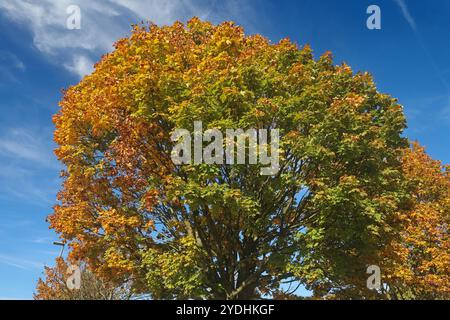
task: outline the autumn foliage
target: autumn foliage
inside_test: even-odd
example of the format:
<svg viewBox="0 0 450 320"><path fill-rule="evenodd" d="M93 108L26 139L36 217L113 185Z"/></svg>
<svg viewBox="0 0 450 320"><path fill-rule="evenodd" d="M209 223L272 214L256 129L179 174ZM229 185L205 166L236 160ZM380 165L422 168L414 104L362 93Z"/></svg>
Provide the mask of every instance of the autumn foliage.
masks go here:
<svg viewBox="0 0 450 320"><path fill-rule="evenodd" d="M184 25L178 22L171 26L136 26L130 37L118 41L113 52L104 56L93 73L66 91L54 119L58 158L65 165L63 186L50 219L51 227L70 243L70 258L85 260L96 274L118 284L131 283L136 292L149 293L154 298L200 298L247 299L267 296L290 297L283 282L303 284L318 297L374 298L388 295L366 289L367 265L377 264L389 271L391 288L413 287L426 296L436 291L448 294L448 251L447 225L448 221L448 175L416 148L402 157L408 141L401 135L406 125L402 109L393 97L378 92L369 73L355 73L346 64L335 66L328 52L316 60L308 46L300 48L285 38L274 45L260 35L246 36L241 28L228 22L216 26L195 18ZM276 128L280 130L280 171L275 176L260 176L258 165L173 165L170 155L173 145L169 135L177 128L191 129L198 119L208 128Z"/></svg>
<svg viewBox="0 0 450 320"><path fill-rule="evenodd" d="M450 240L449 236L450 214L450 167L444 166L439 162L430 158L419 144L414 143L411 149L406 149L403 158L403 169L411 196L407 210L398 212L398 222L399 238L386 248L384 255L392 258L393 266L386 269L385 280L389 286L388 297L396 299L450 299Z"/></svg>

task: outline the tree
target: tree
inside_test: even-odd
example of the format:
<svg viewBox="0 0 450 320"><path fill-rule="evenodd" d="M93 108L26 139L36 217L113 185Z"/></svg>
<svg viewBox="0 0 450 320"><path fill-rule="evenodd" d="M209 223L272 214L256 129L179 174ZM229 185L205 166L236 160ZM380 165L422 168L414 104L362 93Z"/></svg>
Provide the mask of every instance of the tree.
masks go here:
<svg viewBox="0 0 450 320"><path fill-rule="evenodd" d="M390 258L391 265L386 268L384 277L388 287L388 297L395 299L450 299L450 239L448 234L450 222L450 166L444 166L438 161L432 160L418 143L414 143L411 149L406 149L403 158L403 168L409 192L412 196L406 209L398 212L397 217L400 237L395 239L385 250L384 256Z"/></svg>
<svg viewBox="0 0 450 320"><path fill-rule="evenodd" d="M346 290L354 297L374 296L366 287L366 266L377 262L383 246L391 240L392 230L389 224L405 194L401 193L401 151L407 144L401 134L406 124L401 106L390 96L378 92L369 73L355 73L345 64L334 66L330 52L315 60L309 47L299 48L287 39L273 45L261 35L245 36L241 27L228 22L216 26L195 18L184 25L178 22L171 26L136 26L130 37L118 41L113 52L104 56L93 73L65 92L55 121L56 154L66 167L63 173L64 183L53 213L50 217L51 225L71 246L70 258L85 260L96 274L118 283L132 281L135 289L148 293L154 298L205 298L248 299L266 296L286 296L284 282L304 283L319 297ZM194 121L203 121L204 128L280 129L280 170L272 176L260 175L260 165L174 165L170 156L174 144L170 134L177 128L192 130Z"/></svg>
<svg viewBox="0 0 450 320"><path fill-rule="evenodd" d="M80 289L72 288L71 290L66 283L71 275L67 262L57 257L55 267L45 267L45 280L39 279L34 297L35 300L119 300L130 299L132 295L128 287L116 287L95 276L87 267L83 262L80 266Z"/></svg>

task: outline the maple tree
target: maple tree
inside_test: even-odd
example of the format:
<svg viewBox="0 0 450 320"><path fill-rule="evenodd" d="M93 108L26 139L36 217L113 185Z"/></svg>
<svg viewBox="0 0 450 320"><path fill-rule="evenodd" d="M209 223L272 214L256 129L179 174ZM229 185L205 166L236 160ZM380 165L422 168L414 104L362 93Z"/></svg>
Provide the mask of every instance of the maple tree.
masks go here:
<svg viewBox="0 0 450 320"><path fill-rule="evenodd" d="M229 22L216 25L193 18L185 25L178 22L171 26L136 26L130 37L117 41L114 51L104 56L92 73L64 92L60 110L54 118L57 155L66 168L63 172L64 183L50 219L51 225L70 245L70 258L85 260L95 273L115 283L130 283L137 292L149 293L154 298L201 298L250 299L265 296L285 297L296 291L287 292L285 283L302 283L319 297L341 293L355 298L376 296L366 288L366 266L379 263L384 247L393 241L395 234L392 224L407 195L403 187L401 155L408 142L401 136L406 123L402 109L394 98L378 92L369 73L354 73L347 64L334 66L330 52L315 60L309 46L299 47L285 38L275 45L260 35L246 36L241 28ZM259 165L175 165L169 157L173 146L170 135L177 128L192 129L194 121L202 120L205 128L280 129L280 170L273 176L260 176Z"/></svg>
<svg viewBox="0 0 450 320"><path fill-rule="evenodd" d="M399 237L394 239L385 249L383 255L387 261L384 271L384 280L388 286L386 294L388 298L397 299L450 299L450 239L448 234L450 222L450 167L442 165L439 161L433 160L418 143L413 143L412 148L404 150L403 161L403 169L410 197L407 207L397 212L396 223Z"/></svg>

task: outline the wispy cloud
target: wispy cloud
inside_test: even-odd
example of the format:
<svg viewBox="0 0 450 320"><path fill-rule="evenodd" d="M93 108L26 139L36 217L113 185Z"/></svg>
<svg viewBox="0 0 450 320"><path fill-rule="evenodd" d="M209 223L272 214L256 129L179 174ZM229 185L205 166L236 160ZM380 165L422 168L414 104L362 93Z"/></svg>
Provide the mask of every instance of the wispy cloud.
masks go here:
<svg viewBox="0 0 450 320"><path fill-rule="evenodd" d="M3 264L25 270L32 269L42 269L44 265L43 263L26 259L22 259L22 258L6 254L1 254L0 252L0 264Z"/></svg>
<svg viewBox="0 0 450 320"><path fill-rule="evenodd" d="M53 147L50 133L43 129L35 130L20 128L10 128L5 130L0 136L0 197L12 200L12 197L45 206L53 204L59 183L58 176L58 172L61 167L53 154Z"/></svg>
<svg viewBox="0 0 450 320"><path fill-rule="evenodd" d="M55 168L56 164L51 147L41 139L42 135L43 134L35 133L28 129L18 128L11 128L4 131L4 132L0 137L0 155L3 157L10 157L15 159L19 159L31 162L38 165Z"/></svg>
<svg viewBox="0 0 450 320"><path fill-rule="evenodd" d="M192 0L176 0L170 1L150 0L146 1L136 0L107 0L103 1L81 0L44 0L32 2L23 0L1 0L0 5L1 13L13 21L27 27L32 32L34 45L38 50L47 55L73 73L81 77L92 69L91 57L97 56L111 50L114 42L118 39L127 35L131 28L131 24L144 20L150 20L159 24L167 24L172 23L176 20L184 20L193 15L206 16L204 6L194 4ZM81 13L81 30L70 30L66 28L66 21L69 16L65 10L72 4L79 5Z"/></svg>
<svg viewBox="0 0 450 320"><path fill-rule="evenodd" d="M3 50L0 50L0 65L7 65L13 68L23 71L26 69L25 65L16 55L11 52Z"/></svg>
<svg viewBox="0 0 450 320"><path fill-rule="evenodd" d="M395 0L396 3L399 7L404 18L409 25L413 31L417 31L417 28L416 23L409 10L409 9L404 0Z"/></svg>
<svg viewBox="0 0 450 320"><path fill-rule="evenodd" d="M151 21L160 25L171 24L177 20L185 21L193 16L196 16L216 22L223 20L238 19L252 25L264 19L256 19L253 5L246 2L236 0L222 1L214 0L210 1L194 0L172 0L168 1L156 0L105 0L101 1L83 0L42 0L38 1L14 0L1 0L0 5L0 13L15 22L28 28L32 34L34 46L54 62L59 64L77 76L81 77L92 69L92 60L97 60L98 56L112 50L114 41L129 34L132 24L142 21ZM66 11L69 5L79 5L81 16L81 25L79 30L70 30L66 28L66 21L69 16Z"/></svg>
<svg viewBox="0 0 450 320"><path fill-rule="evenodd" d="M14 54L8 51L0 50L0 86L2 83L15 82L19 82L19 74L24 72L26 68L24 63Z"/></svg>
<svg viewBox="0 0 450 320"><path fill-rule="evenodd" d="M442 107L438 116L442 119L446 120L447 125L449 122L450 124L450 96L447 96L447 97L444 103L443 102L443 107Z"/></svg>
<svg viewBox="0 0 450 320"><path fill-rule="evenodd" d="M53 238L52 238L48 236L44 236L42 237L38 237L31 240L32 243L39 244L48 244L52 242Z"/></svg>
<svg viewBox="0 0 450 320"><path fill-rule="evenodd" d="M445 89L448 90L450 89L450 86L447 80L443 77L443 73L436 62L432 54L421 35L419 31L415 20L410 12L405 0L394 0L399 7L402 14L404 18L414 33L420 46L424 52L428 59L430 64L434 71L437 77L442 84Z"/></svg>

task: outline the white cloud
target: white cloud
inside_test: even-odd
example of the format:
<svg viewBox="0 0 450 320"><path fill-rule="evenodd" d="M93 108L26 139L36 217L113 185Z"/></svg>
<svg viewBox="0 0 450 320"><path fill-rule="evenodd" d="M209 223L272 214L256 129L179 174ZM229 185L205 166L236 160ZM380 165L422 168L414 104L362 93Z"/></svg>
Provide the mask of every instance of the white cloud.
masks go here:
<svg viewBox="0 0 450 320"><path fill-rule="evenodd" d="M206 17L203 7L196 6L190 1L175 0L171 1L153 0L148 1L132 0L107 0L103 1L81 0L42 0L34 2L23 0L1 0L0 8L5 15L13 21L27 27L32 33L34 46L43 53L51 57L51 60L61 64L68 70L81 77L91 71L92 58L97 58L102 54L111 50L114 42L129 33L132 24L141 21L150 20L158 24L169 24L177 20L184 20L194 15ZM80 7L81 17L81 28L77 30L70 30L66 28L66 21L69 16L66 12L68 6L76 4Z"/></svg>
<svg viewBox="0 0 450 320"><path fill-rule="evenodd" d="M117 28L111 23L104 25L103 20L108 19L118 14L108 6L108 1L103 2L107 5L102 5L95 1L89 1L83 0L75 2L82 8L83 28L80 30L70 30L66 28L66 20L69 16L66 12L67 7L71 5L75 1L67 0L61 0L57 1L49 0L42 0L38 2L30 2L23 0L4 0L0 3L0 7L10 19L28 27L32 31L34 44L40 51L50 54L57 54L59 49L68 48L92 50L99 49L109 49L112 43L111 36Z"/></svg>
<svg viewBox="0 0 450 320"><path fill-rule="evenodd" d="M76 56L74 57L72 62L68 64L64 64L64 67L68 70L75 74L76 74L81 78L86 75L91 73L93 70L93 64L94 64L88 57L81 55L80 56Z"/></svg>
<svg viewBox="0 0 450 320"><path fill-rule="evenodd" d="M395 1L400 8L401 11L404 18L407 22L413 31L417 31L417 29L416 24L414 19L410 13L409 9L406 4L404 0L395 0Z"/></svg>
<svg viewBox="0 0 450 320"><path fill-rule="evenodd" d="M129 34L131 25L143 21L151 21L159 25L172 24L175 20L185 21L193 16L197 16L203 19L208 19L214 22L239 19L241 22L245 21L251 25L255 24L255 10L250 4L235 0L223 2L215 0L210 1L204 0L106 0L99 1L87 0L42 0L38 1L20 0L0 0L0 15L3 14L12 21L28 28L32 34L34 47L48 56L55 63L59 64L77 76L81 77L91 70L91 61L97 60L99 56L111 50L115 41ZM79 6L81 14L81 29L71 30L66 28L66 20L70 15L65 10L71 5Z"/></svg>
<svg viewBox="0 0 450 320"><path fill-rule="evenodd" d="M196 5L193 1L171 0L173 1L161 0L149 0L145 1L137 0L111 0L111 2L127 9L140 19L145 20L150 20L157 24L170 24L177 20L184 20L190 18L193 14L202 18L206 18L208 12L209 12L206 5L200 6Z"/></svg>

